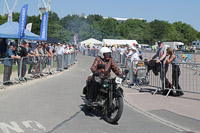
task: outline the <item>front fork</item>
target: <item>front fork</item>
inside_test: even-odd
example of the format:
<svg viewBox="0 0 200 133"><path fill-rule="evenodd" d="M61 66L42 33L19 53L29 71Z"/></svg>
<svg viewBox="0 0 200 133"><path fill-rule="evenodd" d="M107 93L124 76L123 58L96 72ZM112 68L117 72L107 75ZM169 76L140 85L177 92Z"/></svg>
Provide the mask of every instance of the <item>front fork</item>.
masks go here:
<svg viewBox="0 0 200 133"><path fill-rule="evenodd" d="M109 108L113 107L112 106L113 96L113 84L111 84L111 88L109 92Z"/></svg>

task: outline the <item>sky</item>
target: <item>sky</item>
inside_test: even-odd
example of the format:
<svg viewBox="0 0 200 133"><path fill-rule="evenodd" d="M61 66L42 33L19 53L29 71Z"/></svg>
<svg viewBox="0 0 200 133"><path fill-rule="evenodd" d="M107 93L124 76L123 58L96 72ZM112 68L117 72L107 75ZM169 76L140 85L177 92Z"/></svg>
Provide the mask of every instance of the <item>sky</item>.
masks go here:
<svg viewBox="0 0 200 133"><path fill-rule="evenodd" d="M80 15L84 13L87 16L91 14L98 14L104 17L109 17L132 18L142 18L150 22L156 19L168 21L170 23L181 21L190 25L198 31L200 31L200 0L51 0L51 7L52 11L57 13L59 16L61 18L67 15L77 14ZM32 16L33 15L39 15L38 8L38 0L19 0L15 10L15 12L20 12L21 8L24 4L29 4L28 15ZM0 0L0 14L4 13L4 0ZM10 8L12 8L15 0L7 0Z"/></svg>

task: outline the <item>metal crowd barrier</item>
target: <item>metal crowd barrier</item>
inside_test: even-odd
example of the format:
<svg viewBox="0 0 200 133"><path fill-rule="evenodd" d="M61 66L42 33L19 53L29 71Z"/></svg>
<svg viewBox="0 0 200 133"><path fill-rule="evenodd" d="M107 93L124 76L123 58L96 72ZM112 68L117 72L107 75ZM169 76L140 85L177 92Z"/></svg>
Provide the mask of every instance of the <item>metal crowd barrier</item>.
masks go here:
<svg viewBox="0 0 200 133"><path fill-rule="evenodd" d="M179 90L174 82L173 75L173 71L172 66L170 63L169 66L168 70L169 71L165 72L165 66L163 66L160 62L160 71L159 71L156 76L152 71L153 70L148 71L148 68L145 64L142 70L140 71L147 72L146 74L142 73L136 73L140 76L138 77L142 77L142 75L148 77L148 84L142 84L144 86L148 86L153 87L156 89L154 93L155 94L159 91L161 90L169 92L165 95L168 96L171 90L172 91L182 91L194 93L200 93L200 82L198 82L198 80L200 77L200 65L199 63L195 63L187 62L185 63L181 62L176 64L177 65L179 65L180 69L180 74L181 72L179 79L179 83L181 87L181 90ZM129 71L129 79L131 83L133 82L134 78L132 75L134 74L133 65L133 61L132 63L129 59L128 61L126 57L127 56L121 55L118 53L113 53L113 59L121 65L125 66ZM136 81L136 85L138 86L142 86L141 85L138 81ZM137 62L141 62L144 64L145 61L144 60L140 60ZM171 83L172 85L172 82L174 86L172 88L169 84ZM178 75L178 71L176 71L176 75ZM136 76L136 80L139 80L137 78ZM169 82L167 85L166 82ZM136 68L138 69L137 65ZM141 69L140 66L139 69Z"/></svg>
<svg viewBox="0 0 200 133"><path fill-rule="evenodd" d="M169 64L169 67L167 73L167 77L169 81L168 85L165 86L165 90L169 90L167 94L167 97L171 91L181 91L185 92L198 93L200 94L200 84L199 80L200 76L200 64L198 63L177 63L173 65L171 64Z"/></svg>
<svg viewBox="0 0 200 133"><path fill-rule="evenodd" d="M62 57L62 69L61 67L62 71L64 69L66 69L72 65L75 64L76 60L77 62L77 55L78 51L76 51L74 52L62 55L63 59Z"/></svg>
<svg viewBox="0 0 200 133"><path fill-rule="evenodd" d="M143 88L141 87L145 87L149 86L155 88L154 94L155 94L162 89L162 81L160 75L161 70L162 72L162 64L160 63L159 75L155 75L152 70L149 71L147 66L144 60L138 60L132 61L128 59L125 56L125 59L127 63L123 64L129 71L128 79L129 79L131 84L134 84L142 90Z"/></svg>
<svg viewBox="0 0 200 133"><path fill-rule="evenodd" d="M56 59L56 55L51 56L53 57L44 56L24 57L19 60L18 60L11 58L1 58L0 61L0 79L2 79L0 82L0 86L4 88L7 83L13 84L13 82L20 83L23 81L27 82L27 79L31 79L45 77L50 74L55 74L55 71L58 70L63 70L67 68L76 63L77 59L77 51L75 51L75 52L64 55L61 55L61 57L59 61ZM9 67L4 67L4 62L8 60L11 60L12 62L11 68L9 69L7 68ZM60 68L58 68L58 62L62 64L61 65ZM8 77L3 79L4 78L6 75ZM7 71L9 70L13 70L11 71ZM9 78L10 76L10 80Z"/></svg>
<svg viewBox="0 0 200 133"><path fill-rule="evenodd" d="M87 49L82 49L80 53L84 55L86 55L96 57L98 56L99 49L91 49L85 48Z"/></svg>
<svg viewBox="0 0 200 133"><path fill-rule="evenodd" d="M16 76L17 78L17 68L18 68L16 60L12 58L0 58L0 79L2 79L0 82L0 86L4 88L5 88L5 84L13 84L11 83L17 80ZM9 62L7 61L11 62L11 66L9 66L5 63L7 62ZM16 69L16 73L15 71Z"/></svg>
<svg viewBox="0 0 200 133"><path fill-rule="evenodd" d="M44 77L42 76L46 77L45 76L52 73L52 68L53 70L52 65L53 67L52 62L53 57L43 56L35 56L33 57L26 57L20 58L22 59L18 61L18 80L19 82L24 81L26 82L28 78L30 79ZM29 67L28 68L28 72L27 69L27 63Z"/></svg>

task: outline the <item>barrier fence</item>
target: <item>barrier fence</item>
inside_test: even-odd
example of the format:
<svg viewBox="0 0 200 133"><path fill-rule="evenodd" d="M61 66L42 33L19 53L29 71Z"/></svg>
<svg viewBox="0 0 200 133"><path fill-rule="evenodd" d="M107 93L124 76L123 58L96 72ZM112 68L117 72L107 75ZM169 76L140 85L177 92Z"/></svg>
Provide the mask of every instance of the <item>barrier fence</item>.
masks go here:
<svg viewBox="0 0 200 133"><path fill-rule="evenodd" d="M4 88L5 88L5 85L10 85L14 83L21 83L21 81L27 81L27 79L32 79L37 78L44 77L50 74L55 74L56 71L62 71L73 65L77 60L77 50L76 52L60 55L54 55L50 57L48 56L38 56L28 57L24 57L19 60L11 58L1 58L0 61L0 79L2 79L0 82L0 86Z"/></svg>
<svg viewBox="0 0 200 133"><path fill-rule="evenodd" d="M135 82L135 77L137 81L137 78L137 76L141 78L145 79L145 82L142 84L136 81L136 85L139 86L143 85L144 86L149 86L157 88L155 89L157 90L153 93L155 94L160 90L162 90L167 91L166 96L168 96L171 91L179 91L195 93L200 93L200 82L198 82L200 77L200 63L186 62L181 62L173 65L169 63L168 70L166 65L158 64L156 64L160 67L157 69L159 69L157 73L154 73L151 69L151 71L148 70L147 61L142 60L136 61L134 61L138 63L135 65L124 55L117 54L119 55L117 56L118 55L113 56L114 60L118 63L122 65L126 66L126 68L130 70L129 75L130 82ZM151 57L150 55L148 58L152 57L155 53L150 52ZM139 62L143 64L141 68L140 64L138 67ZM134 75L134 71L137 71L137 75ZM180 70L179 71L177 66L179 66ZM134 70L133 67L137 68ZM178 85L179 82L180 88ZM118 58L121 57L123 58Z"/></svg>
<svg viewBox="0 0 200 133"><path fill-rule="evenodd" d="M177 63L175 64L169 64L169 67L167 73L167 77L169 81L167 85L165 86L165 90L169 90L167 95L171 92L169 91L182 91L189 92L200 93L200 84L199 80L200 76L200 64L198 63ZM181 90L180 89L181 87Z"/></svg>
<svg viewBox="0 0 200 133"><path fill-rule="evenodd" d="M130 84L135 82L138 87L142 88L143 86L147 86L154 87L155 89L154 94L161 90L167 92L166 95L167 97L171 91L179 91L195 93L200 94L200 82L198 82L200 77L200 64L198 60L196 59L199 59L198 54L192 53L188 54L188 55L181 53L176 53L177 59L179 55L182 58L179 58L179 63L173 65L171 64L168 65L168 70L166 65L162 65L162 63L158 64L158 70L157 74L154 70L149 70L149 66L147 66L148 62L143 60L136 61L137 66L133 64L130 59L127 58L125 54L121 54L118 52L112 52L112 57L116 63L125 67L129 69L129 73L128 78L130 80ZM155 51L150 51L152 52L143 52L143 59L147 58L147 59L155 55ZM184 61L183 59L184 55L188 58L188 61ZM180 70L176 70L179 68L175 66L179 66ZM178 84L179 82L180 87L179 89ZM98 54L98 51L94 52ZM91 53L87 55L91 56Z"/></svg>

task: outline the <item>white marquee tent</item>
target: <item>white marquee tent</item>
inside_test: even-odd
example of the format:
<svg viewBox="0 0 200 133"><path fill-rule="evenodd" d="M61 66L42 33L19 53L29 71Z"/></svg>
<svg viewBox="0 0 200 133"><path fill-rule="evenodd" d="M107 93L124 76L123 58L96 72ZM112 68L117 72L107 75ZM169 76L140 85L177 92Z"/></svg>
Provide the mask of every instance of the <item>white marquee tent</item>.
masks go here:
<svg viewBox="0 0 200 133"><path fill-rule="evenodd" d="M127 45L133 46L134 43L137 44L139 43L135 40L125 40L111 39L103 39L102 44L103 42L103 45L111 46L116 45L120 46L118 45L124 45L129 44Z"/></svg>
<svg viewBox="0 0 200 133"><path fill-rule="evenodd" d="M93 38L89 38L91 39L88 39L84 41L80 42L80 44L81 46L85 44L86 45L91 45L89 46L98 45L102 45L102 42Z"/></svg>

